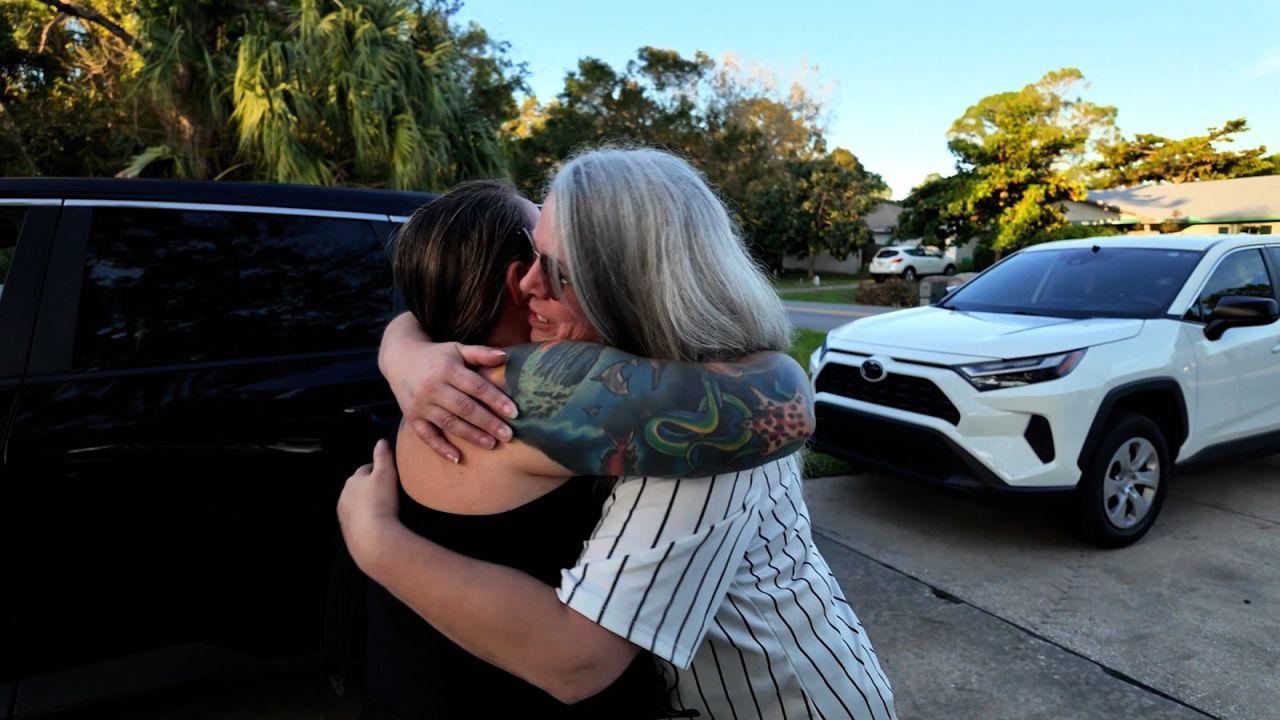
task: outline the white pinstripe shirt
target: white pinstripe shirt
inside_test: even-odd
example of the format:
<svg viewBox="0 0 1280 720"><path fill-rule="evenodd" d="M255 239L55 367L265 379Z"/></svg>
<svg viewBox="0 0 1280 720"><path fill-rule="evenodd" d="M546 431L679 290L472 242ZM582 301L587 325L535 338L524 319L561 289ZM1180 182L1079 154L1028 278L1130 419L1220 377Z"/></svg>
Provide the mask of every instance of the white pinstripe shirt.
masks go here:
<svg viewBox="0 0 1280 720"><path fill-rule="evenodd" d="M892 692L865 633L812 540L796 454L750 471L707 478L626 478L618 483L576 567L563 571L558 594L562 602L611 631L654 653L672 686L672 707L697 711L700 718L849 718L887 720L895 718Z"/></svg>

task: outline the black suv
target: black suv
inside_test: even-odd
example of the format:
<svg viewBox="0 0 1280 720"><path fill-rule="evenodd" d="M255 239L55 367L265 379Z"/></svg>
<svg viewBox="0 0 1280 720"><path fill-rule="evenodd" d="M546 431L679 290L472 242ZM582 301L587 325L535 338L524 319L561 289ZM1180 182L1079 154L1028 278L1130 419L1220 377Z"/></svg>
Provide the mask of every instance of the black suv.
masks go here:
<svg viewBox="0 0 1280 720"><path fill-rule="evenodd" d="M395 304L386 249L394 227L430 194L245 184L114 180L0 180L0 719L36 714L136 689L301 656L341 658L348 648L360 578L342 546L334 508L342 483L396 418L393 400L376 367L376 345Z"/></svg>

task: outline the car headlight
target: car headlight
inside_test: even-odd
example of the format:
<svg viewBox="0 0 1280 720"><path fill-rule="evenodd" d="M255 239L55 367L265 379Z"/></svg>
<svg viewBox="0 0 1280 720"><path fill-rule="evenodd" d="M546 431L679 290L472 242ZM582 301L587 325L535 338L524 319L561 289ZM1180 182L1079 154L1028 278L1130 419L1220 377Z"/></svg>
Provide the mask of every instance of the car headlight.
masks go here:
<svg viewBox="0 0 1280 720"><path fill-rule="evenodd" d="M956 366L954 369L968 380L978 391L985 391L1016 387L1057 379L1065 376L1075 369L1085 354L1085 348L1074 351L1051 355Z"/></svg>
<svg viewBox="0 0 1280 720"><path fill-rule="evenodd" d="M828 351L828 345L827 336L824 336L822 343L819 349L815 350L811 355L809 359L809 373L812 378L816 374L818 367Z"/></svg>

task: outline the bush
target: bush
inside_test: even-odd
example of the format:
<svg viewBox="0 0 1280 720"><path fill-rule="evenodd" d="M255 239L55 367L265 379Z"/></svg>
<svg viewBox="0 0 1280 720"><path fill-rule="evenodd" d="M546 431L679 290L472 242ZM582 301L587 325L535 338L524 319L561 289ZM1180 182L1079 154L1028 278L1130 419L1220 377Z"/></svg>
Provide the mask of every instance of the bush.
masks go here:
<svg viewBox="0 0 1280 720"><path fill-rule="evenodd" d="M966 273L975 271L975 264L972 257L965 257L960 260L957 265L957 272Z"/></svg>
<svg viewBox="0 0 1280 720"><path fill-rule="evenodd" d="M919 304L919 288L917 282L908 282L898 278L889 278L883 283L860 287L855 294L855 301L859 304L895 307L912 307Z"/></svg>
<svg viewBox="0 0 1280 720"><path fill-rule="evenodd" d="M973 256L974 270L979 272L986 269L994 264L996 258L994 250L989 246L979 243L974 249Z"/></svg>

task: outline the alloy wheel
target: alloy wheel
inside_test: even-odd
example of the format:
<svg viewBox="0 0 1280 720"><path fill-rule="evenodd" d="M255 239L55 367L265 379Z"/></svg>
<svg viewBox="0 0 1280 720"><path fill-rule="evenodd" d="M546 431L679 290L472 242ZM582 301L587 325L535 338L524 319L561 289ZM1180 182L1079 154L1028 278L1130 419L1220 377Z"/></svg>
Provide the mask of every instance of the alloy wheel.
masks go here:
<svg viewBox="0 0 1280 720"><path fill-rule="evenodd" d="M1159 456L1154 445L1145 437L1133 437L1121 444L1116 450L1108 464L1103 484L1103 499L1105 511L1112 525L1120 529L1129 529L1142 522L1149 512L1157 494L1161 478L1161 470Z"/></svg>

